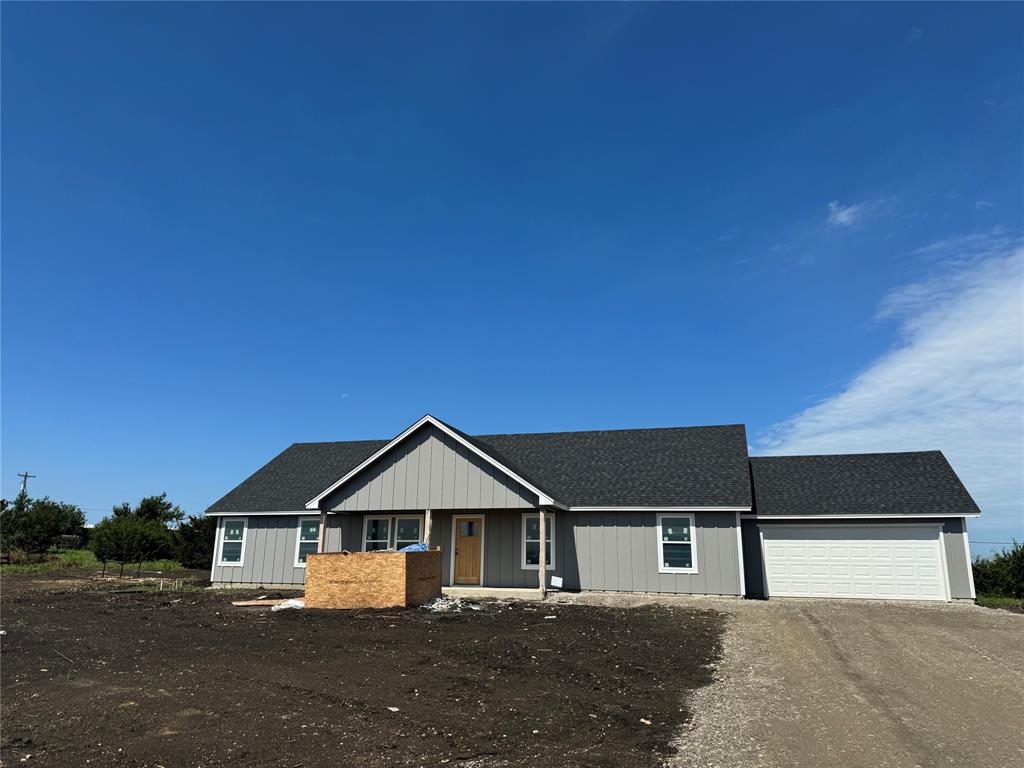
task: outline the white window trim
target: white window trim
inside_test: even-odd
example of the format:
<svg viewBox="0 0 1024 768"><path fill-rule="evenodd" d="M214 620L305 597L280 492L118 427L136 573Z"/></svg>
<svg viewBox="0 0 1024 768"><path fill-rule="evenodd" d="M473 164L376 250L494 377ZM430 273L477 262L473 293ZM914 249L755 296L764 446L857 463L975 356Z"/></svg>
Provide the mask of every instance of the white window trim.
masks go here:
<svg viewBox="0 0 1024 768"><path fill-rule="evenodd" d="M522 515L520 545L521 545L521 568L524 570L539 570L539 564L530 565L526 563L526 543L527 519L531 517L539 517L539 513L535 512L524 512ZM550 529L551 539L551 561L545 563L546 570L556 570L556 530L554 526L556 513L552 512L545 512L545 522L546 532Z"/></svg>
<svg viewBox="0 0 1024 768"><path fill-rule="evenodd" d="M668 574L698 574L697 550L697 529L695 523L695 515L688 513L666 512L657 514L656 536L658 560L658 572ZM688 518L690 525L690 542L667 542L671 543L689 543L691 547L691 560L692 564L690 568L671 568L664 565L664 559L662 533L662 518Z"/></svg>
<svg viewBox="0 0 1024 768"><path fill-rule="evenodd" d="M298 518L296 532L296 538L295 555L293 567L300 568L306 568L307 564L299 560L300 552L300 545L303 543L317 543L317 548L316 552L319 553L319 544L320 538L318 529L318 535L316 541L307 541L303 542L301 538L302 528L303 522L314 520L320 522L320 516L310 516L306 515Z"/></svg>
<svg viewBox="0 0 1024 768"><path fill-rule="evenodd" d="M388 533L387 549L397 549L397 525L399 520L408 519L414 519L419 520L420 524L419 529L419 539L417 543L423 543L423 539L425 522L425 515L409 514L397 514L395 515L364 515L363 531L362 538L362 546L361 551L366 551L368 526L370 520L386 519L390 521Z"/></svg>
<svg viewBox="0 0 1024 768"><path fill-rule="evenodd" d="M243 517L234 517L232 518L225 518L219 532L220 534L218 544L217 555L218 567L240 567L244 564L245 548L247 533L247 519ZM239 561L235 562L225 562L223 559L223 546L226 541L224 535L227 524L238 521L242 523L242 535Z"/></svg>

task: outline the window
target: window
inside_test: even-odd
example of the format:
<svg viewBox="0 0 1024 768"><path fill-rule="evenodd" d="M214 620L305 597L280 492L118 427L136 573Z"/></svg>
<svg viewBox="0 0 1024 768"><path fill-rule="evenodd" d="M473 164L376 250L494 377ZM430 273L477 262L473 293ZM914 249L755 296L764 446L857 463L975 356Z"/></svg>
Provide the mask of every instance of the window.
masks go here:
<svg viewBox="0 0 1024 768"><path fill-rule="evenodd" d="M395 529L395 548L398 549L414 544L420 543L421 539L421 522L419 518L397 518Z"/></svg>
<svg viewBox="0 0 1024 768"><path fill-rule="evenodd" d="M245 535L245 519L226 519L223 524L219 562L220 566L241 566L243 562Z"/></svg>
<svg viewBox="0 0 1024 768"><path fill-rule="evenodd" d="M394 549L399 549L422 541L423 521L422 517L405 515L406 516L365 517L364 530L363 551L371 551Z"/></svg>
<svg viewBox="0 0 1024 768"><path fill-rule="evenodd" d="M308 554L317 553L319 549L320 518L299 518L295 567L305 567Z"/></svg>
<svg viewBox="0 0 1024 768"><path fill-rule="evenodd" d="M390 526L391 518L367 518L365 522L364 541L364 551L387 550L390 546Z"/></svg>
<svg viewBox="0 0 1024 768"><path fill-rule="evenodd" d="M522 569L539 570L540 541L539 536L539 515L535 513L523 513ZM545 513L545 568L555 569L555 513Z"/></svg>
<svg viewBox="0 0 1024 768"><path fill-rule="evenodd" d="M695 550L695 532L693 515L685 515L664 513L657 516L657 532L659 551L659 573L697 573L697 566Z"/></svg>

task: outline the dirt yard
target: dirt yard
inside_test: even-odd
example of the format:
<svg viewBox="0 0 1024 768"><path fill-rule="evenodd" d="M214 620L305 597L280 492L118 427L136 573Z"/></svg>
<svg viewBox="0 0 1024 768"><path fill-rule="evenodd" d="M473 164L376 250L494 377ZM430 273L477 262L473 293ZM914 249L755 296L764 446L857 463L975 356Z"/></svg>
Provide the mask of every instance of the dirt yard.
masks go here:
<svg viewBox="0 0 1024 768"><path fill-rule="evenodd" d="M5 574L2 586L2 737L0 753L4 765L189 767L231 765L309 768L316 766L658 766L670 754L674 737L691 718L686 703L690 691L710 683L725 619L721 613L696 606L625 608L529 603L488 603L481 612L435 614L419 609L357 612L234 608L225 592L129 593L125 582Z"/></svg>

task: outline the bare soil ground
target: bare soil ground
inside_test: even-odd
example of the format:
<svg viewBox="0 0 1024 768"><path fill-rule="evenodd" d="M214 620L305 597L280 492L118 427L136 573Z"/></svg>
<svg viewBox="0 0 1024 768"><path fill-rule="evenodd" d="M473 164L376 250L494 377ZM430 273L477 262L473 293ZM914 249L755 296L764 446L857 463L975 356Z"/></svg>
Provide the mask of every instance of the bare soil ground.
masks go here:
<svg viewBox="0 0 1024 768"><path fill-rule="evenodd" d="M725 620L723 613L700 606L601 607L565 604L489 603L479 612L435 614L419 609L363 612L297 610L276 612L232 607L226 592L125 593L126 583L28 574L2 578L0 662L3 706L0 757L5 765L82 766L342 766L658 766L670 756L677 731L689 721L688 693L711 682Z"/></svg>

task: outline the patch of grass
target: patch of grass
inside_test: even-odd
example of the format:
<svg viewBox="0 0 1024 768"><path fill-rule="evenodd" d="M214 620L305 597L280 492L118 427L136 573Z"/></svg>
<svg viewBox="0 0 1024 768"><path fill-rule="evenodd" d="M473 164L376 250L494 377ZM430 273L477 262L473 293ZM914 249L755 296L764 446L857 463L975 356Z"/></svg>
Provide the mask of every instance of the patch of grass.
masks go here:
<svg viewBox="0 0 1024 768"><path fill-rule="evenodd" d="M0 573L46 573L68 568L80 568L101 569L103 564L97 560L93 552L86 549L66 550L48 556L40 562L9 564L0 564ZM142 562L142 571L162 571L179 570L183 567L178 561L167 559ZM116 574L121 566L112 562L107 564L107 572ZM134 573L138 568L138 563L125 565L125 574Z"/></svg>
<svg viewBox="0 0 1024 768"><path fill-rule="evenodd" d="M985 607L1002 609L1024 613L1024 600L1016 598L1004 596L990 596L978 596L976 599L977 604Z"/></svg>

